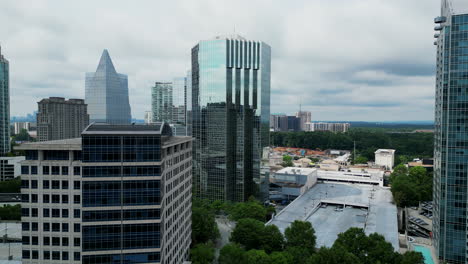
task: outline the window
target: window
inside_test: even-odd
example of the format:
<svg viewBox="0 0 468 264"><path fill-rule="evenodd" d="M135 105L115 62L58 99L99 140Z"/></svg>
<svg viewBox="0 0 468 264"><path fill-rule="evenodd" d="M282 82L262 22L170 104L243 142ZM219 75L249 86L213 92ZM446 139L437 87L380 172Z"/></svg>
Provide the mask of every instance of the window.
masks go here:
<svg viewBox="0 0 468 264"><path fill-rule="evenodd" d="M64 180L63 182L62 180L62 189L68 189L69 188L68 181Z"/></svg>
<svg viewBox="0 0 468 264"><path fill-rule="evenodd" d="M59 217L60 217L60 209L52 209L52 217L56 218Z"/></svg>
<svg viewBox="0 0 468 264"><path fill-rule="evenodd" d="M60 189L60 181L56 180L53 180L52 183L52 189Z"/></svg>
<svg viewBox="0 0 468 264"><path fill-rule="evenodd" d="M37 175L38 173L38 167L36 166L31 166L31 174L33 175Z"/></svg>
<svg viewBox="0 0 468 264"><path fill-rule="evenodd" d="M38 195L36 194L32 194L31 197L31 202L33 203L37 203L38 201Z"/></svg>
<svg viewBox="0 0 468 264"><path fill-rule="evenodd" d="M27 222L22 222L22 231L29 231L30 229L30 224Z"/></svg>
<svg viewBox="0 0 468 264"><path fill-rule="evenodd" d="M69 202L68 197L68 195L62 195L62 203L65 204Z"/></svg>
<svg viewBox="0 0 468 264"><path fill-rule="evenodd" d="M38 151L36 150L26 150L25 152L26 156L26 160L38 160Z"/></svg>
<svg viewBox="0 0 468 264"><path fill-rule="evenodd" d="M50 173L50 167L48 166L42 166L42 169L43 173L41 174L45 175L49 175Z"/></svg>
<svg viewBox="0 0 468 264"><path fill-rule="evenodd" d="M21 202L26 203L30 202L29 201L29 194L22 194L21 197Z"/></svg>
<svg viewBox="0 0 468 264"><path fill-rule="evenodd" d="M56 194L52 195L52 203L60 203L60 195L54 195Z"/></svg>
<svg viewBox="0 0 468 264"><path fill-rule="evenodd" d="M36 222L32 222L31 225L31 231L38 231L38 223Z"/></svg>
<svg viewBox="0 0 468 264"><path fill-rule="evenodd" d="M59 175L60 173L60 167L58 166L52 166L52 175Z"/></svg>
<svg viewBox="0 0 468 264"><path fill-rule="evenodd" d="M44 194L43 197L43 203L50 203L50 195L48 194Z"/></svg>
<svg viewBox="0 0 468 264"><path fill-rule="evenodd" d="M60 174L65 175L69 175L69 172L68 167L64 166L60 169L62 169L62 173Z"/></svg>
<svg viewBox="0 0 468 264"><path fill-rule="evenodd" d="M81 195L74 195L74 204L80 204L81 201L80 196Z"/></svg>
<svg viewBox="0 0 468 264"><path fill-rule="evenodd" d="M62 237L62 246L68 246L69 245L69 241L68 237Z"/></svg>
<svg viewBox="0 0 468 264"><path fill-rule="evenodd" d="M48 231L46 232L50 231L50 223L43 223L43 231Z"/></svg>
<svg viewBox="0 0 468 264"><path fill-rule="evenodd" d="M52 251L52 259L55 260L60 260L60 252L58 251Z"/></svg>
<svg viewBox="0 0 468 264"><path fill-rule="evenodd" d="M30 251L28 250L22 250L22 258L25 259L30 259Z"/></svg>
<svg viewBox="0 0 468 264"><path fill-rule="evenodd" d="M68 218L69 216L69 210L67 209L62 209L62 218Z"/></svg>
<svg viewBox="0 0 468 264"><path fill-rule="evenodd" d="M74 209L74 218L80 218L80 209Z"/></svg>
<svg viewBox="0 0 468 264"><path fill-rule="evenodd" d="M74 232L80 232L81 231L80 228L80 224L79 223L75 223L74 226Z"/></svg>
<svg viewBox="0 0 468 264"><path fill-rule="evenodd" d="M39 244L38 239L38 237L37 236L33 236L32 239L32 245L38 245Z"/></svg>
<svg viewBox="0 0 468 264"><path fill-rule="evenodd" d="M74 188L75 190L79 190L81 186L80 181L74 181Z"/></svg>
<svg viewBox="0 0 468 264"><path fill-rule="evenodd" d="M25 188L25 189L29 188L29 181L27 180L21 180L21 188Z"/></svg>
<svg viewBox="0 0 468 264"><path fill-rule="evenodd" d="M21 174L24 175L28 175L29 173L29 166L21 166Z"/></svg>
<svg viewBox="0 0 468 264"><path fill-rule="evenodd" d="M44 160L68 160L69 158L69 151L65 150L47 150L43 151L44 156Z"/></svg>
<svg viewBox="0 0 468 264"><path fill-rule="evenodd" d="M49 189L50 187L50 181L48 180L43 180L43 189Z"/></svg>
<svg viewBox="0 0 468 264"><path fill-rule="evenodd" d="M52 223L52 231L55 232L60 232L60 223Z"/></svg>
<svg viewBox="0 0 468 264"><path fill-rule="evenodd" d="M74 240L74 245L75 247L79 247L80 245L80 238L79 237L75 237Z"/></svg>
<svg viewBox="0 0 468 264"><path fill-rule="evenodd" d="M43 217L50 217L50 209L48 208L43 208Z"/></svg>
<svg viewBox="0 0 468 264"><path fill-rule="evenodd" d="M31 216L34 217L38 217L38 208L32 208L31 211Z"/></svg>
<svg viewBox="0 0 468 264"><path fill-rule="evenodd" d="M72 169L74 169L74 175L81 175L81 168L76 166Z"/></svg>
<svg viewBox="0 0 468 264"><path fill-rule="evenodd" d="M39 255L38 250L32 250L32 259L38 259Z"/></svg>
<svg viewBox="0 0 468 264"><path fill-rule="evenodd" d="M30 243L30 237L28 236L22 236L22 244L25 245L29 245Z"/></svg>
<svg viewBox="0 0 468 264"><path fill-rule="evenodd" d="M37 189L38 187L38 181L36 180L31 180L31 188L33 189Z"/></svg>
<svg viewBox="0 0 468 264"><path fill-rule="evenodd" d="M43 244L48 246L49 244L50 246L50 237L43 237Z"/></svg>
<svg viewBox="0 0 468 264"><path fill-rule="evenodd" d="M79 261L80 259L80 252L74 252L74 259L75 261Z"/></svg>
<svg viewBox="0 0 468 264"><path fill-rule="evenodd" d="M69 232L69 224L67 223L62 223L62 232Z"/></svg>
<svg viewBox="0 0 468 264"><path fill-rule="evenodd" d="M50 258L50 251L45 251L43 252L44 256L44 260L45 259L49 260Z"/></svg>
<svg viewBox="0 0 468 264"><path fill-rule="evenodd" d="M52 237L52 245L55 246L60 246L60 238L58 237Z"/></svg>
<svg viewBox="0 0 468 264"><path fill-rule="evenodd" d="M69 256L68 252L64 251L62 253L62 260L69 260Z"/></svg>

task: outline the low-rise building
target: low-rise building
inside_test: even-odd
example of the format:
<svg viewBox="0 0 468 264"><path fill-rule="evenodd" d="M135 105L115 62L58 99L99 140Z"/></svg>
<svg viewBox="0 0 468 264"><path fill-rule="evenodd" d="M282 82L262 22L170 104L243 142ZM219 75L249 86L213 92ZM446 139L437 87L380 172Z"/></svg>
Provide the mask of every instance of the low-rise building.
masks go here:
<svg viewBox="0 0 468 264"><path fill-rule="evenodd" d="M0 181L10 180L15 178L21 175L21 166L20 162L25 160L25 156L18 156L14 157L0 157Z"/></svg>
<svg viewBox="0 0 468 264"><path fill-rule="evenodd" d="M391 149L378 149L375 153L375 163L376 165L384 167L384 168L389 170L393 169L394 165L394 162L395 150Z"/></svg>
<svg viewBox="0 0 468 264"><path fill-rule="evenodd" d="M270 183L274 186L271 190L270 199L275 200L288 200L293 199L303 194L313 186L317 183L317 169L313 168L304 168L288 167L275 172L270 178Z"/></svg>

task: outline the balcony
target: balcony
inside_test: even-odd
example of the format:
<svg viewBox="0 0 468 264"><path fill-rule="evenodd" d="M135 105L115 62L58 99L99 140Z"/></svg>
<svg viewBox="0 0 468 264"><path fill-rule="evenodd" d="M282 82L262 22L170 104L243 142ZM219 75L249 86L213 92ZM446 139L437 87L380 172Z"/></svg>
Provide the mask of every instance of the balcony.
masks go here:
<svg viewBox="0 0 468 264"><path fill-rule="evenodd" d="M446 21L446 17L442 16L440 16L435 18L434 19L434 23L445 23Z"/></svg>
<svg viewBox="0 0 468 264"><path fill-rule="evenodd" d="M441 34L438 33L434 34L434 38L438 38L440 35Z"/></svg>
<svg viewBox="0 0 468 264"><path fill-rule="evenodd" d="M443 26L437 25L439 26L435 26L434 29L436 31L441 31L443 28Z"/></svg>

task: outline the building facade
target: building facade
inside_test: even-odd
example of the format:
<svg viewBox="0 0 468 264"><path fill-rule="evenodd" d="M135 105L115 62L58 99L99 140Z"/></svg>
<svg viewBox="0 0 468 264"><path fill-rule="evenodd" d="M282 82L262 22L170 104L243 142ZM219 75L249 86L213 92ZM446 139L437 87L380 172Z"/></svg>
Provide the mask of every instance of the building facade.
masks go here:
<svg viewBox="0 0 468 264"><path fill-rule="evenodd" d="M87 111L87 106L83 99L72 99L66 100L61 97L51 97L46 99L42 99L38 104L37 125L37 137L39 141L44 141L66 139L79 137L84 128L89 124L89 120L90 118Z"/></svg>
<svg viewBox="0 0 468 264"><path fill-rule="evenodd" d="M128 85L128 79L127 75L117 73L107 50L104 50L100 59L96 72L90 73L86 73L85 90L85 99L90 117L91 122L96 122L114 124L129 124L131 121L131 110L129 102Z"/></svg>
<svg viewBox="0 0 468 264"><path fill-rule="evenodd" d="M468 76L468 25L468 10L462 9L456 4L460 2L442 0L441 16L435 18L436 27L435 42L437 49L437 57L435 115L434 167L433 220L434 246L439 259L448 263L468 263L468 231L467 219L468 209L467 205L468 195L468 123L466 119L468 112L468 82L466 76Z"/></svg>
<svg viewBox="0 0 468 264"><path fill-rule="evenodd" d="M260 189L258 185L261 181L261 162L263 148L269 146L270 85L271 48L263 42L247 40L239 36L217 37L213 40L201 41L192 50L192 134L195 139L194 144L194 193L199 197L215 200L243 201L252 195L259 196Z"/></svg>
<svg viewBox="0 0 468 264"><path fill-rule="evenodd" d="M153 115L152 111L145 111L144 120L145 124L149 124L153 123Z"/></svg>
<svg viewBox="0 0 468 264"><path fill-rule="evenodd" d="M15 157L0 157L0 181L4 181L13 179L21 175L21 167L20 162L26 159L25 158L24 156L17 156Z"/></svg>
<svg viewBox="0 0 468 264"><path fill-rule="evenodd" d="M0 155L10 152L10 102L9 87L10 83L9 78L9 61L3 56L0 45Z"/></svg>
<svg viewBox="0 0 468 264"><path fill-rule="evenodd" d="M375 164L379 166L385 167L385 169L389 170L393 169L394 165L395 151L394 149L377 149L379 150L375 151Z"/></svg>
<svg viewBox="0 0 468 264"><path fill-rule="evenodd" d="M152 89L152 104L153 122L163 122L172 123L173 112L173 84L170 82L156 82Z"/></svg>
<svg viewBox="0 0 468 264"><path fill-rule="evenodd" d="M83 131L81 138L24 144L18 148L26 151L26 159L22 164L22 213L23 263L81 263L85 264L144 263L178 264L188 259L189 248L191 240L191 200L192 180L191 173L192 139L188 137L173 137L170 127L164 124L142 125L120 125L92 124Z"/></svg>
<svg viewBox="0 0 468 264"><path fill-rule="evenodd" d="M300 111L296 113L296 117L299 118L300 126L300 130L303 131L307 131L307 123L311 123L311 112L305 111Z"/></svg>
<svg viewBox="0 0 468 264"><path fill-rule="evenodd" d="M15 122L14 125L14 134L18 134L24 129L29 132L29 131L31 128L31 123L29 122Z"/></svg>
<svg viewBox="0 0 468 264"><path fill-rule="evenodd" d="M331 123L319 122L315 122L313 123L306 123L306 131L328 131L338 133L344 133L348 131L350 127L350 123Z"/></svg>

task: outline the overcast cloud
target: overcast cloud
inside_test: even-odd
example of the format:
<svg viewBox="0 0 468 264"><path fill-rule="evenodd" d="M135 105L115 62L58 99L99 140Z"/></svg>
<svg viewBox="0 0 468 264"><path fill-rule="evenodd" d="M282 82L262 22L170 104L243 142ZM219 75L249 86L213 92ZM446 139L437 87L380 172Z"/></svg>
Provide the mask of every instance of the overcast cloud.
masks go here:
<svg viewBox="0 0 468 264"><path fill-rule="evenodd" d="M4 55L10 60L11 96L11 115L23 115L37 109L37 101L44 97L55 96L84 98L84 74L95 70L103 49L108 48L117 71L128 75L132 117L142 119L144 111L150 109L150 87L156 81L166 81L178 76L184 76L190 68L190 50L199 40L208 39L221 34L231 34L234 30L246 38L264 41L272 47L272 76L271 113L294 113L302 103L302 109L312 111L313 120L365 120L370 121L433 120L435 49L433 43L433 20L440 12L440 0L311 0L297 1L239 0L115 1L40 1L2 0L0 4L0 41Z"/></svg>

